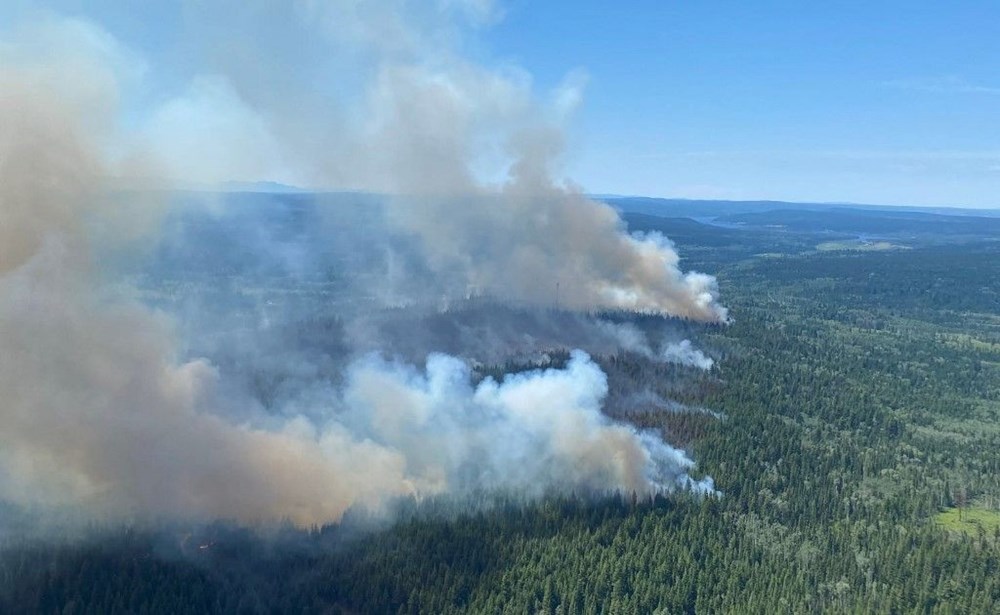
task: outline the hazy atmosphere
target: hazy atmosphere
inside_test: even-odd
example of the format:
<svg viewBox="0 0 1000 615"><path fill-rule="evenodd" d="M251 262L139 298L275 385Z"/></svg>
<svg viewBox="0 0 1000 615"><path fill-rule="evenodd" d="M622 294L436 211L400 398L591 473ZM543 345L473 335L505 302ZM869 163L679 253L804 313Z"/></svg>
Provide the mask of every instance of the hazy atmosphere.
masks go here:
<svg viewBox="0 0 1000 615"><path fill-rule="evenodd" d="M987 4L940 7L891 2L865 7L639 1L621 4L471 0L362 0L97 2L12 0L0 6L0 612L618 613L623 612L997 612L1000 559L1000 147L997 136L998 9Z"/></svg>
<svg viewBox="0 0 1000 615"><path fill-rule="evenodd" d="M571 149L554 175L571 177L591 193L710 199L775 200L982 207L1000 207L1000 156L990 127L998 123L996 8L990 1L947 4L899 2L815 6L784 2L690 4L641 0L622 6L596 2L361 2L228 3L162 2L153 5L105 1L11 0L0 9L0 21L8 39L41 16L78 18L91 27L91 51L114 63L126 124L157 140L171 172L189 181L265 179L317 188L385 186L383 155L355 156L359 128L386 136L392 110L386 61L439 75L447 63L453 87L475 90L487 107L453 98L464 110L438 108L454 130L478 129L475 172L502 181L506 145L486 143L500 135L485 124L488 115L509 125L541 119L524 113L526 106L545 106L546 121L572 124ZM381 108L366 107L374 80L379 79ZM460 146L453 134L437 136L435 147ZM432 112L414 103L407 114ZM397 79L395 95L408 96Z"/></svg>
<svg viewBox="0 0 1000 615"><path fill-rule="evenodd" d="M671 242L656 232L628 234L617 212L549 175L562 147L561 122L577 95L571 82L549 103L536 99L527 77L512 69L484 67L461 55L461 35L491 15L490 7L460 4L424 9L390 3L371 7L331 3L262 11L233 32L213 31L211 10L185 7L177 35L192 51L218 44L217 36L250 55L234 65L206 50L205 63L219 72L194 75L184 90L147 110L129 106L129 88L159 70L94 22L47 13L25 23L5 46L4 253L4 362L4 496L26 505L78 506L101 516L217 516L247 520L336 521L353 504L380 508L388 498L502 488L523 491L712 489L686 475L694 462L653 435L613 423L598 411L607 391L604 374L581 350L561 369L550 368L473 386L465 347L446 357L432 335L413 359L426 364L426 373L396 362L395 343L355 349L364 333L358 312L381 308L439 305L479 295L533 309L626 310L710 322L726 322L713 276L681 271ZM354 224L351 246L327 245L331 260L277 250L264 239L249 247L254 266L293 269L298 277L318 276L367 251L337 292L343 307L315 304L309 313L344 319L346 357L323 357L321 367L295 356L311 374L270 405L239 386L239 378L194 351L204 328L185 341L169 315L128 298L140 290L114 282L114 263L139 258L158 243L183 242L187 228L175 211L222 217L230 206L210 196L177 197L163 190L206 188L282 171L328 185L386 194L364 207L365 226ZM320 92L301 75L276 76L264 63L289 52L295 36L309 36L319 48L347 59L327 78L358 82L352 91ZM239 335L239 352L275 362L274 348L258 347L253 335L294 317L275 307ZM479 178L475 166L495 153L507 169L498 183ZM180 326L195 327L206 317L192 300L180 317ZM260 218L240 229L250 240L269 232ZM657 360L684 362L684 355L666 353ZM583 329L615 326L594 318Z"/></svg>

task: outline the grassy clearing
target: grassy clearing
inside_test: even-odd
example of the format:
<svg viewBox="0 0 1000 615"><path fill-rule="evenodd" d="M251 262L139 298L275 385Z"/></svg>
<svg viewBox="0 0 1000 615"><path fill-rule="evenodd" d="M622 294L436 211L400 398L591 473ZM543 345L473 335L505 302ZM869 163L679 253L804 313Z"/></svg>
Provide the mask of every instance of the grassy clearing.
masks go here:
<svg viewBox="0 0 1000 615"><path fill-rule="evenodd" d="M974 506L961 509L953 508L946 509L935 517L935 521L944 528L952 531L961 532L974 537L979 535L982 529L987 537L995 537L1000 530L1000 511Z"/></svg>

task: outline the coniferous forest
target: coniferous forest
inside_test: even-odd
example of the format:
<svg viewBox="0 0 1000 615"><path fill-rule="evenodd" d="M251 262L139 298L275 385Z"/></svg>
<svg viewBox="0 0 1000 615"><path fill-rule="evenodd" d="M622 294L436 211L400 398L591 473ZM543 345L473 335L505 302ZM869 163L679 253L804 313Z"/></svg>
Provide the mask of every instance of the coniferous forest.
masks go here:
<svg viewBox="0 0 1000 615"><path fill-rule="evenodd" d="M179 525L95 526L62 538L33 538L26 511L8 510L0 566L0 612L9 613L655 613L1000 613L1000 242L986 230L939 224L932 230L894 227L878 213L878 238L859 238L842 217L784 221L779 212L716 226L688 219L627 212L629 203L619 203L632 230L661 230L679 245L686 268L714 272L733 322L727 325L674 324L716 360L710 370L659 364L624 350L596 358L610 379L608 414L659 433L697 461L696 476L712 476L717 494L556 493L542 499L523 499L516 494L484 493L473 501L399 501L390 519L352 510L341 524L301 528L286 524L251 528L224 520L192 527ZM480 366L478 375L499 377L522 368L512 362ZM648 391L674 405L624 401L627 391ZM611 313L608 318L656 325L651 318Z"/></svg>

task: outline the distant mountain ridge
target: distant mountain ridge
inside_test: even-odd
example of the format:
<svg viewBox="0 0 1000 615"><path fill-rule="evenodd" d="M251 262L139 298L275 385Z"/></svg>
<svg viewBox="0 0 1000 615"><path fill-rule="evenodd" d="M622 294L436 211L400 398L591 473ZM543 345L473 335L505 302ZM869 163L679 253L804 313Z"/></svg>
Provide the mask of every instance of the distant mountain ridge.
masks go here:
<svg viewBox="0 0 1000 615"><path fill-rule="evenodd" d="M725 200L697 200L634 196L590 195L590 197L608 204L623 212L675 217L718 217L780 210L799 211L858 211L883 212L894 214L905 212L953 216L967 216L987 218L1000 218L1000 208L992 209L984 209L953 207L934 207L856 204L852 203L816 203L762 200L743 201Z"/></svg>
<svg viewBox="0 0 1000 615"><path fill-rule="evenodd" d="M880 205L839 202L805 202L774 200L726 200L671 198L609 194L587 194L588 198L604 202L624 213L634 213L659 216L701 218L720 218L726 216L782 210L787 211L857 211L886 212L892 214L906 212L936 215L1000 218L1000 207L987 209L959 207L900 205ZM321 190L300 187L273 181L229 181L220 185L216 191L240 193L277 194L341 194L355 196L363 194L356 191ZM377 197L382 195L373 193L369 196ZM196 193L202 190L192 189Z"/></svg>
<svg viewBox="0 0 1000 615"><path fill-rule="evenodd" d="M230 181L222 184L221 191L226 192L247 192L277 194L307 194L315 191L295 186L272 181Z"/></svg>

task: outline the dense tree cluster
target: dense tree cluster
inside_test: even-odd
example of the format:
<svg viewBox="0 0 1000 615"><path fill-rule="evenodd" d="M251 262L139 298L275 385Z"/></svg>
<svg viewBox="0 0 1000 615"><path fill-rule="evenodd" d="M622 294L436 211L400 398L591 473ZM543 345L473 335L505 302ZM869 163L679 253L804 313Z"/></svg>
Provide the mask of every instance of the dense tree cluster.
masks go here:
<svg viewBox="0 0 1000 615"><path fill-rule="evenodd" d="M734 324L688 331L720 361L710 372L655 364L627 353L599 358L613 385L626 383L685 404L671 410L646 405L617 416L642 428L660 430L673 444L689 447L701 473L713 476L720 493L716 498L679 493L651 498L625 493L594 497L560 495L531 503L484 494L482 502L402 504L396 523L383 526L356 519L337 527L259 532L218 524L189 534L161 529L96 532L84 540L62 544L13 542L0 560L0 612L85 613L145 612L614 613L749 612L1000 613L1000 530L956 531L939 524L938 513L957 504L1000 514L1000 315L1000 245L986 243L969 246L927 245L903 252L807 253L733 259L720 272ZM483 367L480 374L498 377L520 366ZM763 245L748 245L744 252L766 252Z"/></svg>

